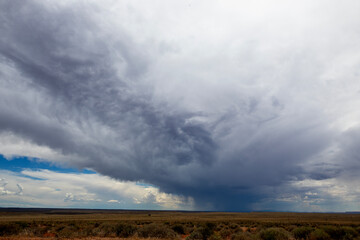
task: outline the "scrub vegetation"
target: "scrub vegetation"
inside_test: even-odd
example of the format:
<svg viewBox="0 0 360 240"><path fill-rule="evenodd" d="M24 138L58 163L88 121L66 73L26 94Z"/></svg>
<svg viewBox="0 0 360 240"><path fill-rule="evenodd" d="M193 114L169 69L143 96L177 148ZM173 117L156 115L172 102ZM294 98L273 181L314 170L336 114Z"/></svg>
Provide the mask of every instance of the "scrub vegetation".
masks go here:
<svg viewBox="0 0 360 240"><path fill-rule="evenodd" d="M0 214L0 239L78 239L159 239L218 240L222 239L235 240L333 240L348 240L353 239L360 240L360 214L331 214L309 213L236 213L202 212L150 211L82 210L40 209L25 210L19 209L7 210L1 209Z"/></svg>

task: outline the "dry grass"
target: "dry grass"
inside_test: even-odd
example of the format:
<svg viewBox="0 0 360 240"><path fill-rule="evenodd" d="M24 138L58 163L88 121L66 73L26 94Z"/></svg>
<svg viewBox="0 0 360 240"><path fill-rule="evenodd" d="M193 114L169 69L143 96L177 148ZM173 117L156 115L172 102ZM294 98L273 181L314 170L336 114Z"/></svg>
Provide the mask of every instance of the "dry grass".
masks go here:
<svg viewBox="0 0 360 240"><path fill-rule="evenodd" d="M360 214L328 213L300 213L264 212L242 213L212 212L189 212L167 211L119 211L115 210L111 211L97 210L49 210L44 212L34 211L12 212L0 212L0 222L27 221L113 221L141 221L162 222L166 221L173 222L185 222L189 221L202 222L220 222L218 221L269 223L289 223L294 224L301 223L338 224L355 224L360 225Z"/></svg>
<svg viewBox="0 0 360 240"><path fill-rule="evenodd" d="M31 239L35 240L46 239L109 239L186 239L257 239L269 240L276 236L280 235L285 239L294 239L298 236L302 236L303 229L310 229L306 236L311 236L316 240L319 232L324 232L338 240L355 239L360 240L360 214L345 214L295 213L274 213L268 212L242 213L158 211L83 210L37 209L12 210L0 209L0 240L16 240Z"/></svg>

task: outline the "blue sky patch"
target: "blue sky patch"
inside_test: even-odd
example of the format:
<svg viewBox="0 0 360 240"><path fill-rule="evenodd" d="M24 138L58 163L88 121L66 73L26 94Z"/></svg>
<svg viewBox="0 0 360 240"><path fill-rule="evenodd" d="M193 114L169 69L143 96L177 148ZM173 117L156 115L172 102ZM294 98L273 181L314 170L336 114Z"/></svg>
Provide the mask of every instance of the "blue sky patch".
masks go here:
<svg viewBox="0 0 360 240"><path fill-rule="evenodd" d="M96 172L86 169L84 169L80 170L75 168L71 168L61 167L49 162L41 161L40 159L27 157L25 156L17 156L10 159L12 160L10 160L4 157L6 156L0 154L0 169L4 170L8 170L14 172L20 172L25 169L37 170L41 169L45 169L57 172L66 173L80 173L91 174Z"/></svg>

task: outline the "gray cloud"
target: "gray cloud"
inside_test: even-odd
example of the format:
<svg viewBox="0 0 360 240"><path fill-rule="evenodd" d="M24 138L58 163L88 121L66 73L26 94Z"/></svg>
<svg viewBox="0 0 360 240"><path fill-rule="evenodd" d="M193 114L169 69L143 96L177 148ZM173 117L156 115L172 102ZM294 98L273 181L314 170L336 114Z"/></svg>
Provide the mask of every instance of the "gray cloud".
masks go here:
<svg viewBox="0 0 360 240"><path fill-rule="evenodd" d="M258 9L262 16L213 11L218 3L207 3L208 11L201 10L204 2L189 10L180 5L178 13L172 6L164 6L181 20L166 15L154 16L143 10L148 6L130 2L114 5L115 11L96 3L51 3L3 1L1 5L0 74L0 131L12 132L39 145L46 146L71 157L64 164L82 168L91 168L102 174L124 180L142 180L160 187L163 191L194 197L199 208L226 210L251 210L256 203L272 197L283 189L294 193L299 190L287 186L290 182L308 179L327 179L340 177L345 169L352 169L355 176L358 172L357 147L357 130L348 126L358 126L357 117L360 113L352 107L359 99L358 68L360 56L349 45L359 42L360 35L354 30L359 19L351 1L326 6L327 11L319 15L310 12L324 6L325 2L314 3L306 2L298 6L300 13L309 11L309 19L294 15L294 8L279 1L270 10L246 4L244 9ZM333 11L339 8L348 13L347 18L338 21ZM328 154L335 145L339 148L336 163ZM188 13L196 23L188 29ZM340 31L343 36L339 41L330 39ZM160 14L162 7L155 4L151 10ZM223 18L226 14L239 16L234 20ZM212 13L219 22L211 22L209 17ZM199 11L204 15L204 20L195 16ZM203 29L200 24L204 24L210 29Z"/></svg>

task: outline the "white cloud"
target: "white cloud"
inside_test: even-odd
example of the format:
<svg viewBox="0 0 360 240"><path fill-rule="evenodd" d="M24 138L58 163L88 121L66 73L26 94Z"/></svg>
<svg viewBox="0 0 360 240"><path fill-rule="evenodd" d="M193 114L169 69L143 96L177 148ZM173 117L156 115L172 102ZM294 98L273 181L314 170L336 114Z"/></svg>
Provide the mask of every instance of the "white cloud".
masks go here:
<svg viewBox="0 0 360 240"><path fill-rule="evenodd" d="M329 211L356 211L360 210L360 205L358 201L360 197L360 190L357 180L350 181L339 178L328 178L319 180L312 179L308 179L292 182L290 188L294 192L298 192L293 194L283 194L274 200L277 201L285 201L293 205L292 208L298 211L320 211L324 212Z"/></svg>
<svg viewBox="0 0 360 240"><path fill-rule="evenodd" d="M305 194L309 196L319 196L317 195L323 196L327 195L334 199L336 199L344 204L354 203L357 202L360 197L360 188L358 184L358 180L349 181L339 178L329 178L331 179L316 180L312 179L308 179L292 183L294 186L300 189L312 189L317 191L316 193L306 192Z"/></svg>
<svg viewBox="0 0 360 240"><path fill-rule="evenodd" d="M5 131L6 132L0 132L0 154L4 155L6 159L11 160L15 157L20 156L26 156L30 158L36 158L40 160L65 165L70 161L76 159L80 162L80 157L73 155L64 155L57 151L45 145L39 145L34 143L27 139L21 137L13 133Z"/></svg>
<svg viewBox="0 0 360 240"><path fill-rule="evenodd" d="M8 171L0 170L1 179L0 192L1 192L0 201L3 207L10 206L28 206L71 207L94 208L92 207L104 208L110 208L115 206L107 203L118 203L118 208L127 208L142 209L146 208L165 209L192 209L194 204L191 199L175 195L163 193L155 187L146 185L140 185L135 182L123 182L104 176L97 174L60 173L47 170L34 171L30 170L24 170L20 174Z"/></svg>
<svg viewBox="0 0 360 240"><path fill-rule="evenodd" d="M20 195L24 194L23 193L24 188L23 188L21 184L16 184L18 188L18 192L15 194Z"/></svg>

